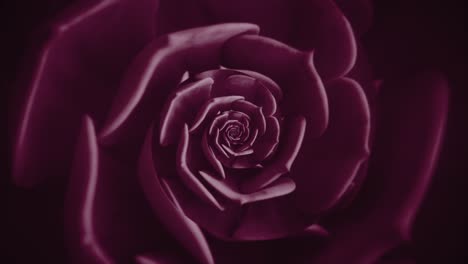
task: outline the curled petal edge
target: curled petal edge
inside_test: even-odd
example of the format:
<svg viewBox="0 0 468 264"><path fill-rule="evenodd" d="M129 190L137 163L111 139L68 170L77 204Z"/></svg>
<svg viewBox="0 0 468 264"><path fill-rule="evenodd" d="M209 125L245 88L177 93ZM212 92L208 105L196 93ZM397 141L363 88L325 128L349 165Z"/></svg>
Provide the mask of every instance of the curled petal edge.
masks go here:
<svg viewBox="0 0 468 264"><path fill-rule="evenodd" d="M170 230L184 247L203 264L214 264L214 260L207 242L199 226L186 216L177 201L168 184L158 175L154 166L153 155L153 144L152 140L153 136L153 128L149 128L139 161L139 168L138 172L142 187L156 215Z"/></svg>

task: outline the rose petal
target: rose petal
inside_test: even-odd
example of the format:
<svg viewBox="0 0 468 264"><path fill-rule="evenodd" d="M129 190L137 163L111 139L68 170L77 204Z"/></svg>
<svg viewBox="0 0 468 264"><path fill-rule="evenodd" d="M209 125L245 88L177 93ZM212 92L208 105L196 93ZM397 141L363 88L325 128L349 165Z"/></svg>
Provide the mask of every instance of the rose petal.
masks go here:
<svg viewBox="0 0 468 264"><path fill-rule="evenodd" d="M223 179L226 178L225 172L223 167L220 161L216 158L214 153L210 146L209 146L207 138L207 134L206 131L203 135L203 139L201 143L202 145L202 149L209 162ZM225 155L229 158L228 154Z"/></svg>
<svg viewBox="0 0 468 264"><path fill-rule="evenodd" d="M231 156L236 157L248 155L253 153L253 149L248 149L237 151L232 150L231 148L225 145L222 145L222 148L226 150Z"/></svg>
<svg viewBox="0 0 468 264"><path fill-rule="evenodd" d="M283 92L276 82L271 79L271 78L267 76L254 71L247 70L243 69L236 69L236 71L243 73L254 78L271 93L275 99L275 101L279 102L282 100L283 96Z"/></svg>
<svg viewBox="0 0 468 264"><path fill-rule="evenodd" d="M299 207L312 216L331 208L341 198L353 181L358 170L363 162L367 159L369 152L370 120L370 112L366 96L358 83L350 79L342 78L331 82L326 88L330 104L330 122L327 131L319 138L315 138L306 134L302 150L297 157L295 165L291 171L291 177L297 180L298 185L305 188L297 188L295 195Z"/></svg>
<svg viewBox="0 0 468 264"><path fill-rule="evenodd" d="M222 84L217 86L216 87L213 92L220 95L231 94L241 95L245 97L245 100L262 107L264 114L268 116L274 114L276 111L276 102L274 97L268 89L258 81L250 76L237 75L233 75L226 78Z"/></svg>
<svg viewBox="0 0 468 264"><path fill-rule="evenodd" d="M157 221L152 216L151 209L147 204L136 179L132 177L133 167L116 161L114 155L110 155L103 149L98 144L93 123L89 117L84 117L83 124L79 140L76 146L76 153L73 171L69 183L65 205L65 230L71 250L73 259L81 263L112 263L116 260L123 261L130 261L137 252L143 248L151 248L162 241L166 244L159 249L178 247Z"/></svg>
<svg viewBox="0 0 468 264"><path fill-rule="evenodd" d="M276 157L272 163L264 168L261 173L243 183L240 188L244 192L251 192L265 187L275 181L281 176L286 173L289 172L295 159L299 152L303 141L306 129L306 120L302 117L296 117L291 120L285 131L285 138L281 142L282 147L279 151Z"/></svg>
<svg viewBox="0 0 468 264"><path fill-rule="evenodd" d="M356 43L352 27L341 11L332 0L314 0L312 1L299 1L296 7L297 12L295 15L297 18L296 32L293 33L292 41L294 46L302 50L314 50L316 68L323 80L328 80L344 76L354 65L356 58Z"/></svg>
<svg viewBox="0 0 468 264"><path fill-rule="evenodd" d="M31 74L22 78L30 81L25 88L28 90L19 120L17 138L15 138L13 176L15 183L22 186L32 186L47 177L67 175L72 159L71 155L79 127L82 113L90 113L99 124L106 113L109 103L109 94L113 94L119 79L115 76L121 76L129 61L153 35L153 13L156 8L154 1L124 1L80 1L71 7L65 14L51 24L45 43L41 43L41 48L37 55ZM109 43L113 43L114 48L108 49ZM44 138L54 138L53 142Z"/></svg>
<svg viewBox="0 0 468 264"><path fill-rule="evenodd" d="M256 160L262 161L269 157L273 152L276 148L279 141L280 133L280 126L278 120L274 117L266 117L266 125L267 129L265 134L257 140L254 146L254 155Z"/></svg>
<svg viewBox="0 0 468 264"><path fill-rule="evenodd" d="M156 214L176 237L201 263L210 264L214 263L210 249L204 236L198 225L187 217L174 195L169 185L165 184L164 180L157 173L153 158L153 141L152 143L153 132L152 127L148 132L141 154L139 164L139 175L142 187ZM188 129L185 125L185 134L188 135ZM162 165L156 163L156 167ZM162 151L159 149L158 153Z"/></svg>
<svg viewBox="0 0 468 264"><path fill-rule="evenodd" d="M222 85L224 81L231 76L236 75L243 75L254 78L261 85L266 88L275 99L278 103L283 97L283 93L278 85L269 77L264 75L257 72L247 70L239 69L225 69L222 65L220 70L212 70L203 72L196 75L193 79L200 80L206 78L211 78L215 80L215 83L220 83L221 85L217 91L222 95L226 95L224 89L229 87ZM235 92L235 90L228 92L230 93ZM238 94L244 96L246 95Z"/></svg>
<svg viewBox="0 0 468 264"><path fill-rule="evenodd" d="M227 198L233 201L242 205L258 201L270 199L277 197L286 195L292 192L295 188L295 182L288 178L284 178L280 179L270 186L258 191L252 193L246 194L240 193L235 186L226 182L217 179L209 173L204 171L199 171L200 175L217 191L222 195Z"/></svg>
<svg viewBox="0 0 468 264"><path fill-rule="evenodd" d="M355 32L359 35L361 35L367 32L371 25L373 16L373 5L372 1L368 0L335 0L335 1L350 22Z"/></svg>
<svg viewBox="0 0 468 264"><path fill-rule="evenodd" d="M253 241L277 239L289 235L297 235L310 225L310 219L305 218L293 205L293 204L287 195L282 197L279 197L274 200L266 200L259 203L255 203L247 204L240 220L238 220L238 226L234 231L232 237L235 239L245 241Z"/></svg>
<svg viewBox="0 0 468 264"><path fill-rule="evenodd" d="M212 135L215 130L219 130L220 127L228 120L229 114L230 113L226 112L221 114L220 114L214 118L210 126L208 131L209 135Z"/></svg>
<svg viewBox="0 0 468 264"><path fill-rule="evenodd" d="M168 103L162 113L161 121L160 144L166 146L170 143L175 141L179 136L184 124L193 120L195 116L194 117L193 109L199 109L203 104L203 103L209 99L211 92L211 88L214 81L210 77L196 82L184 85L175 92L173 96L168 99Z"/></svg>
<svg viewBox="0 0 468 264"><path fill-rule="evenodd" d="M129 123L138 123L150 118L141 114L148 112L152 107L154 112L160 109L154 109L155 103L162 101L172 88L176 86L184 71L196 72L219 66L220 48L226 40L239 34L257 33L259 28L254 25L242 23L229 23L191 29L170 34L155 40L146 47L135 59L124 79L121 87L115 99L106 123L100 135L108 141L119 129L123 129L121 134L128 136L123 130L135 129ZM138 116L130 118L131 114ZM136 110L141 107L141 111ZM157 89L148 89L152 87Z"/></svg>
<svg viewBox="0 0 468 264"><path fill-rule="evenodd" d="M189 164L190 155L193 153L189 153L190 135L188 130L188 126L185 124L182 132L181 139L177 152L177 161L176 168L177 166L177 171L182 180L187 186L191 190L195 193L202 199L206 202L220 210L224 210L224 208L210 192L198 179L196 175L190 170Z"/></svg>
<svg viewBox="0 0 468 264"><path fill-rule="evenodd" d="M221 146L219 140L219 136L220 132L218 128L215 133L215 137L213 141L213 145L214 145L216 150L220 152L226 159L230 158L230 157Z"/></svg>
<svg viewBox="0 0 468 264"><path fill-rule="evenodd" d="M259 0L253 1L249 0L227 1L207 0L209 1L202 1L204 5L202 5L205 9L218 23L222 21L247 21L259 25L263 34L279 40L286 41L289 34L293 25L290 22L294 20L293 6L288 1L280 0Z"/></svg>
<svg viewBox="0 0 468 264"><path fill-rule="evenodd" d="M135 259L136 264L175 264L188 263L189 261L193 261L193 259L191 258L181 257L179 252L171 254L172 253L171 251L165 252L158 251L158 253L146 254L141 254L136 256Z"/></svg>
<svg viewBox="0 0 468 264"><path fill-rule="evenodd" d="M192 124L189 131L192 133L200 129L203 122L208 119L208 123L217 112L222 111L230 110L232 105L235 101L244 99L244 97L231 95L231 96L216 97L211 99L204 104L198 112L195 119Z"/></svg>
<svg viewBox="0 0 468 264"><path fill-rule="evenodd" d="M354 263L373 263L388 250L409 239L409 233L413 219L428 187L442 142L447 115L448 105L448 89L446 79L438 73L428 72L417 76L410 80L397 81L383 87L380 108L375 150L371 161L368 179L361 191L361 195L350 210L356 211L353 217L335 227L333 233L337 234L328 244L317 258L307 258L308 263L339 263L343 261ZM358 208L365 208L365 210L355 210Z"/></svg>
<svg viewBox="0 0 468 264"><path fill-rule="evenodd" d="M264 116L262 108L255 105L245 100L240 100L232 103L232 110L236 110L241 112L248 113L258 131L260 135L263 135L266 131L266 123L265 116Z"/></svg>
<svg viewBox="0 0 468 264"><path fill-rule="evenodd" d="M75 169L75 175L72 180L74 187L79 185L75 182L81 177L86 177L87 181L80 185L84 185L83 190L75 191L77 195L71 194L72 198L81 207L73 207L81 211L80 227L78 234L79 241L77 243L79 248L77 255L80 258L89 259L94 262L107 263L113 263L112 259L102 247L95 230L95 201L99 172L99 155L93 122L88 118L84 118L82 135L80 135L80 140L76 157ZM71 215L76 214L76 212L70 212ZM80 250L86 252L81 254ZM70 222L73 221L70 216ZM81 197L77 198L78 195Z"/></svg>
<svg viewBox="0 0 468 264"><path fill-rule="evenodd" d="M246 69L255 71L269 76L284 89L289 89L283 101L283 109L290 114L300 114L305 116L309 125L309 130L318 137L325 129L328 122L328 108L326 95L322 82L315 69L313 62L313 57L311 53L303 53L277 41L263 37L243 35L234 37L226 42L222 51L222 63L229 67ZM284 65L288 65L287 69Z"/></svg>

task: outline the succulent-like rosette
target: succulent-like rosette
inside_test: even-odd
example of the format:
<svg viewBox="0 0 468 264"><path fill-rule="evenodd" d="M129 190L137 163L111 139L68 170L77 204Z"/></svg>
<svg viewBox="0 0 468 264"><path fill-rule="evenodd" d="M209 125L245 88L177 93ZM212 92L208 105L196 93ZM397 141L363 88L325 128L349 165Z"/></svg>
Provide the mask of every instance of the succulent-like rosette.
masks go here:
<svg viewBox="0 0 468 264"><path fill-rule="evenodd" d="M125 0L104 0L79 6L60 20L40 54L18 125L13 168L16 184L23 186L34 186L55 175L68 183L65 206L67 242L72 258L81 263L158 263L174 252L175 263L187 263L195 258L199 263L269 263L285 260L292 263L371 263L406 238L411 221L427 187L442 135L447 96L443 78L423 75L401 85L390 84L381 103L377 98L381 81L375 80L356 37L369 26L370 10L340 3L353 19L350 24L334 1L271 1L272 9L264 13L265 1L207 1L199 5L187 0L183 11L179 1ZM392 148L411 145L403 156ZM385 129L388 121L402 133ZM220 16L208 19L201 16L206 12ZM367 7L367 1L357 1L359 7Z"/></svg>
<svg viewBox="0 0 468 264"><path fill-rule="evenodd" d="M370 130L370 114L368 102L360 85L348 78L339 78L324 86L314 66L313 53L300 51L267 37L257 36L258 27L248 24L223 24L176 32L154 41L136 58L125 79L101 134L101 141L116 145L133 133L149 127L141 156L139 173L142 185L157 214L170 226L173 219L160 209L170 196L170 205L181 209L183 217L187 217L218 238L229 240L258 240L273 239L315 230L325 231L317 223L319 217L337 205L355 182L361 165L367 159ZM246 57L246 51L256 51L253 59ZM151 110L155 115L144 115ZM161 189L167 197L162 199Z"/></svg>

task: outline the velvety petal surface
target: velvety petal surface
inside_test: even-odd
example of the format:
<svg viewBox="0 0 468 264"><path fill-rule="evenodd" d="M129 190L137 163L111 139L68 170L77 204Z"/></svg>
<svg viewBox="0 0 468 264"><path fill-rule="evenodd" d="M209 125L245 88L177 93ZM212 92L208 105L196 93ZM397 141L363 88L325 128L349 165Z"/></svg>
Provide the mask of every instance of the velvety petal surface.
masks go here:
<svg viewBox="0 0 468 264"><path fill-rule="evenodd" d="M196 19L202 23L217 23L237 21L248 22L259 25L262 30L262 35L276 39L300 49L309 51L314 50L318 55L317 68L324 79L329 79L343 76L353 64L355 59L355 51L353 30L342 10L351 17L352 25L361 33L368 27L371 15L368 0L339 1L341 10L333 0L288 1L284 0L260 0L254 1L246 0L232 1L200 0L198 8L187 7L196 13L205 11L204 19Z"/></svg>
<svg viewBox="0 0 468 264"><path fill-rule="evenodd" d="M170 175L163 176L167 170L162 163L158 163L161 161L159 156L163 153L159 144L153 144L154 133L152 128L148 131L140 158L139 165L139 177L146 196L150 203L157 217L166 225L169 230L182 245L199 261L204 264L213 264L214 262L210 249L201 230L198 225L186 216L184 211L180 205L171 187L164 178ZM154 155L156 155L157 159L153 159Z"/></svg>
<svg viewBox="0 0 468 264"><path fill-rule="evenodd" d="M448 109L448 92L446 80L437 72L427 72L414 77L408 80L399 80L386 84L382 88L379 107L379 118L376 134L376 145L370 164L368 180L362 190L362 194L345 213L349 213L349 220L345 222L340 221L335 224L332 232L337 234L328 243L326 247L317 258L308 259L306 263L338 263L344 260L351 263L375 263L384 253L410 238L411 226L418 208L429 185L441 145Z"/></svg>
<svg viewBox="0 0 468 264"><path fill-rule="evenodd" d="M365 33L371 25L373 17L373 4L371 0L335 0L336 3L340 8L346 17L350 22L353 28L357 35L361 35Z"/></svg>
<svg viewBox="0 0 468 264"><path fill-rule="evenodd" d="M325 80L327 80L343 76L351 69L355 62L356 58L356 43L354 33L350 23L338 7L333 0L313 0L309 1L296 1L295 6L296 30L292 35L291 40L294 47L308 51L313 50L315 55L315 65L321 77Z"/></svg>
<svg viewBox="0 0 468 264"><path fill-rule="evenodd" d="M101 264L125 262L131 262L134 255L142 251L163 250L174 248L180 248L166 231L161 223L153 217L151 209L145 199L135 175L135 169L129 161L123 163L118 156L103 149L97 140L94 122L87 115L83 120L79 140L76 146L75 161L73 167L73 172L69 181L65 205L65 231L71 258L78 263L97 263Z"/></svg>
<svg viewBox="0 0 468 264"><path fill-rule="evenodd" d="M298 187L294 193L296 204L306 213L312 215L323 213L334 205L342 196L351 185L361 165L367 158L369 153L370 119L370 112L366 96L358 83L350 79L342 78L329 83L326 88L330 109L330 125L321 137L315 138L306 132L303 144L291 172L291 177L297 182Z"/></svg>
<svg viewBox="0 0 468 264"><path fill-rule="evenodd" d="M27 87L27 94L19 120L17 137L15 140L13 173L15 182L20 185L29 186L36 184L44 177L67 175L72 158L69 153L72 153L82 114L89 113L96 121L99 126L108 108L112 94L114 94L121 76L135 54L147 43L154 33L153 16L156 10L157 1L147 0L103 0L101 1L79 1L48 27L47 42L42 44L35 61L31 75L24 78L31 80ZM112 42L112 48L108 47Z"/></svg>
<svg viewBox="0 0 468 264"><path fill-rule="evenodd" d="M149 44L134 60L126 74L112 106L107 120L100 137L109 142L117 134L127 136L133 134L128 130L134 130L140 124L145 130L144 124L149 124L152 116L144 113L153 112L159 112L168 95L177 85L185 71L192 71L197 72L215 68L220 64L220 48L226 40L240 34L251 33L258 33L258 27L252 24L238 23L231 24L220 24L206 27L189 29L160 37Z"/></svg>
<svg viewBox="0 0 468 264"><path fill-rule="evenodd" d="M210 97L213 79L209 78L206 78L196 82L185 84L178 88L174 94L168 98L168 102L163 110L162 115L160 129L160 144L166 145L170 142L174 142L175 140L181 134L177 132L182 130L184 124L193 121L195 117L194 112L202 107L203 105Z"/></svg>
<svg viewBox="0 0 468 264"><path fill-rule="evenodd" d="M325 130L328 122L328 106L327 97L321 80L315 69L313 59L313 54L301 52L275 40L266 37L245 35L235 37L226 42L223 49L223 58L222 63L228 67L244 69L255 71L270 77L284 90L284 98L282 102L282 110L287 114L291 114L302 115L306 117L310 133L314 134L318 136Z"/></svg>

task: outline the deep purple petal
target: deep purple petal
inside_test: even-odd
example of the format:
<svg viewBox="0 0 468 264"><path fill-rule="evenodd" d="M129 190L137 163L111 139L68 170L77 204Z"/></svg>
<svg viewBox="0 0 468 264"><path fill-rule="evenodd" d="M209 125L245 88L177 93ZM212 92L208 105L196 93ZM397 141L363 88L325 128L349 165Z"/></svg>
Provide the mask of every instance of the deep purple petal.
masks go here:
<svg viewBox="0 0 468 264"><path fill-rule="evenodd" d="M153 16L157 2L149 0L129 1L107 1L79 1L50 26L46 42L42 46L33 67L34 69L30 76L22 77L31 80L28 84L28 90L18 125L18 132L15 141L13 176L16 183L23 186L32 186L45 177L67 175L71 163L74 144L80 124L82 113L89 113L100 126L111 100L111 95L115 93L119 80L131 59L153 35ZM53 143L45 139L53 137ZM112 42L112 48L108 47Z"/></svg>
<svg viewBox="0 0 468 264"><path fill-rule="evenodd" d="M362 163L367 159L369 152L370 120L370 112L366 96L358 83L350 79L344 78L335 80L326 87L330 106L330 121L328 129L321 137L315 138L306 134L303 147L297 158L295 165L291 171L291 177L297 180L299 188L295 191L296 200L299 207L311 214L321 213L330 208L337 202L351 185Z"/></svg>
<svg viewBox="0 0 468 264"><path fill-rule="evenodd" d="M265 115L269 116L276 112L276 102L281 100L282 96L282 92L276 83L269 78L261 74L250 71L226 69L219 70L214 70L208 71L198 74L194 77L195 79L212 78L216 81L213 90L213 97L231 95L239 95L245 97L246 100L262 107Z"/></svg>
<svg viewBox="0 0 468 264"><path fill-rule="evenodd" d="M210 122L219 111L223 111L230 110L233 103L236 101L244 99L245 98L241 96L229 95L230 96L217 97L213 98L206 102L204 104L199 110L189 130L191 133L198 130L202 127L202 123L206 122Z"/></svg>
<svg viewBox="0 0 468 264"><path fill-rule="evenodd" d="M371 25L373 16L373 4L371 0L335 0L335 1L350 22L355 32L359 35L366 33Z"/></svg>
<svg viewBox="0 0 468 264"><path fill-rule="evenodd" d="M231 23L191 29L174 33L158 38L148 45L136 58L125 76L119 91L114 101L106 123L99 137L110 140L115 133L128 136L128 130L134 129L131 124L139 123L152 118L143 114L152 110L157 112L159 102L163 102L170 90L176 86L185 71L196 72L216 67L220 64L220 48L226 40L234 36L241 34L258 32L258 27L251 24ZM123 130L118 132L119 128Z"/></svg>
<svg viewBox="0 0 468 264"><path fill-rule="evenodd" d="M210 78L206 78L196 82L183 85L176 91L172 97L168 98L168 103L162 113L161 121L160 142L161 145L165 146L173 142L178 139L185 123L191 123L195 117L194 110L198 109L209 99L211 92L211 88L214 80Z"/></svg>
<svg viewBox="0 0 468 264"><path fill-rule="evenodd" d="M273 152L275 150L280 138L280 126L277 118L271 116L266 118L266 125L267 129L265 134L257 140L254 146L254 152L255 160L262 161L269 157Z"/></svg>
<svg viewBox="0 0 468 264"><path fill-rule="evenodd" d="M251 192L255 190L261 189L275 181L284 174L289 172L301 148L306 129L306 120L302 117L297 117L289 120L289 124L285 128L285 134L281 142L281 146L272 163L267 166L257 175L242 184L241 190L245 192Z"/></svg>
<svg viewBox="0 0 468 264"><path fill-rule="evenodd" d="M98 144L93 123L89 117L85 117L79 140L76 146L76 155L72 173L69 183L65 205L65 232L67 236L71 257L81 263L113 263L117 260L130 262L134 255L143 249L154 250L177 246L157 220L152 215L151 209L143 196L137 180L134 176L133 166L119 162L115 159L115 155L110 154ZM165 246L153 247L163 241Z"/></svg>
<svg viewBox="0 0 468 264"><path fill-rule="evenodd" d="M310 131L318 136L325 130L328 120L328 107L327 99L322 82L315 69L313 61L313 57L311 53L303 53L275 40L263 37L243 35L235 37L226 42L223 49L223 56L222 63L229 67L252 70L269 76L285 90L289 92L284 94L283 109L291 114L302 115L306 116Z"/></svg>
<svg viewBox="0 0 468 264"><path fill-rule="evenodd" d="M293 35L292 40L294 46L302 50L313 50L315 55L315 65L320 75L324 80L328 80L343 76L351 69L355 62L356 58L356 44L353 30L350 24L341 11L332 0L313 0L311 1L298 1L297 9L295 15L297 19L296 31Z"/></svg>
<svg viewBox="0 0 468 264"><path fill-rule="evenodd" d="M203 200L209 204L216 207L220 210L224 210L224 208L210 192L199 180L197 176L192 172L189 164L191 156L195 154L190 152L190 144L194 144L190 142L190 135L188 129L188 127L185 123L181 137L177 152L177 163L176 165L178 174L187 187L195 193Z"/></svg>
<svg viewBox="0 0 468 264"><path fill-rule="evenodd" d="M228 182L220 180L213 176L208 172L200 171L199 173L208 184L216 191L222 195L230 200L242 205L254 202L270 199L277 197L286 195L294 191L295 187L295 183L289 178L284 178L280 179L269 186L255 192L250 193L246 194L240 192L235 185L231 184Z"/></svg>
<svg viewBox="0 0 468 264"><path fill-rule="evenodd" d="M395 82L383 87L380 107L375 150L371 161L368 180L362 190L362 194L355 203L353 218L339 224L333 231L336 235L323 250L318 258L307 260L318 264L325 263L339 263L344 261L354 263L374 263L383 254L403 241L408 240L411 226L418 208L428 187L436 162L444 131L448 107L448 88L445 79L437 73L429 72L415 77L411 80ZM365 208L365 210L355 210L358 208Z"/></svg>
<svg viewBox="0 0 468 264"><path fill-rule="evenodd" d="M81 219L77 221L79 228L78 234L69 239L74 240L78 248L75 258L98 263L109 264L113 262L112 258L108 254L103 248L96 232L96 214L95 202L96 192L99 174L99 155L97 141L94 126L92 122L89 118L85 118L76 156L74 175L71 180L72 184L69 196L71 196L68 210L79 210L82 212L71 211L68 216L71 227L76 223L71 215L79 215ZM77 182L81 180L81 185ZM74 208L71 204L75 204Z"/></svg>
<svg viewBox="0 0 468 264"><path fill-rule="evenodd" d="M309 225L310 227L311 220L306 218L297 210L287 195L273 200L267 200L257 203L247 204L240 219L239 218L237 227L234 231L232 236L234 239L252 241L267 240L281 238L285 236L297 235L304 231Z"/></svg>
<svg viewBox="0 0 468 264"><path fill-rule="evenodd" d="M153 157L153 129L151 128L148 132L141 154L139 164L139 176L142 186L147 198L152 206L155 213L163 222L175 236L201 263L208 264L214 263L208 244L200 228L191 220L187 217L174 195L170 187L157 172L155 167L161 166L161 164L155 164ZM157 147L157 153L161 153L161 148ZM185 134L188 134L188 130L185 125Z"/></svg>
<svg viewBox="0 0 468 264"><path fill-rule="evenodd" d="M203 152L204 152L205 156L210 163L214 168L217 173L223 178L226 178L225 172L222 163L216 158L215 154L209 144L207 138L208 136L206 132L203 134L203 138L201 143ZM223 151L221 147L217 150ZM226 156L229 157L227 154L226 152ZM217 129L218 133L220 132Z"/></svg>
<svg viewBox="0 0 468 264"><path fill-rule="evenodd" d="M236 94L244 96L246 101L249 101L263 108L264 114L267 115L271 115L276 112L276 102L274 97L267 88L258 81L252 77L240 75L233 75L227 78L226 78L222 85L216 86L220 88L213 91L222 94Z"/></svg>

